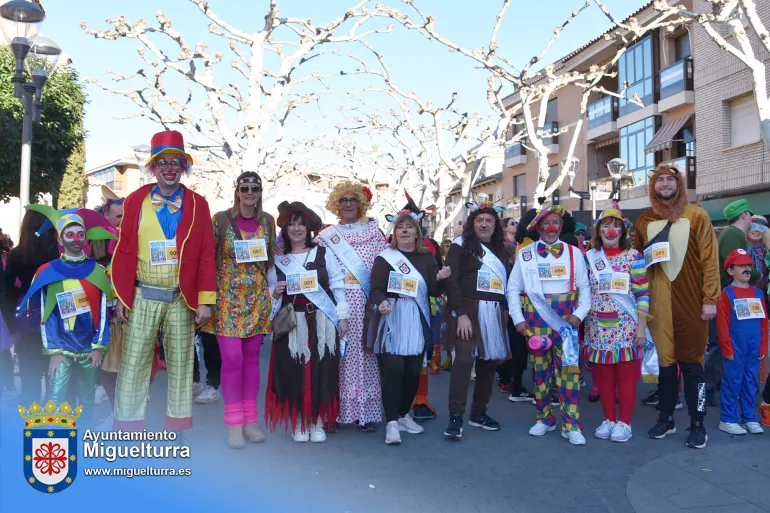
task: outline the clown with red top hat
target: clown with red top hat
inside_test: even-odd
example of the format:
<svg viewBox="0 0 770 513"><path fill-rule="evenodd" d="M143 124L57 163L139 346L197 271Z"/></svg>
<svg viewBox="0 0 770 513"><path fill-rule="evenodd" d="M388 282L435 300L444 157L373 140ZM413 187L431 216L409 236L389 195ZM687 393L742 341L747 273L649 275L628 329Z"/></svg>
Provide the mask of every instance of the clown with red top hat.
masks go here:
<svg viewBox="0 0 770 513"><path fill-rule="evenodd" d="M153 135L147 169L156 182L141 187L125 199L119 239L114 252L112 267L121 271L110 273L117 298L116 317L126 323L123 344L123 352L118 375L114 416L114 429L145 430L145 417L152 358L158 332L162 333L169 378L165 429L184 430L192 427L192 391L195 327L209 320L216 295L214 240L209 206L203 197L180 184L182 176L190 173L193 159L185 150L182 134L176 131L165 131Z"/></svg>
<svg viewBox="0 0 770 513"><path fill-rule="evenodd" d="M517 256L515 265L508 281L507 296L509 311L516 329L521 335L547 337L552 340L552 346L531 351L530 356L534 377L537 420L528 433L533 436L542 436L556 428L554 411L550 395L550 376L555 376L563 418L561 433L573 446L586 444L579 418L579 386L578 328L589 312L591 304L591 288L584 256L576 248L560 240L565 210L561 205L555 205L541 210L529 225L527 230L537 230L541 239L521 249Z"/></svg>

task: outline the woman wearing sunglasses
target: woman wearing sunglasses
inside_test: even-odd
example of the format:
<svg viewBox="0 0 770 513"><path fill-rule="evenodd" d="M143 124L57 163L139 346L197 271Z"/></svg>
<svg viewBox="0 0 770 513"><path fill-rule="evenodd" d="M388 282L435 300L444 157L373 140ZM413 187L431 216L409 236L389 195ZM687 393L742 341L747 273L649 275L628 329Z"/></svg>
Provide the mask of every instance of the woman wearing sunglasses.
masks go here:
<svg viewBox="0 0 770 513"><path fill-rule="evenodd" d="M256 403L260 379L259 353L265 334L270 332L271 290L275 285L276 279L273 263L275 247L275 224L273 218L262 210L262 181L257 173L248 170L237 177L233 208L213 215L213 226L216 243L217 283L217 301L210 320L201 330L217 336L222 361L221 378L221 392L224 402L224 420L228 430L228 445L232 448L243 448L245 444L244 436L253 443L263 442L265 437L257 425L257 412Z"/></svg>

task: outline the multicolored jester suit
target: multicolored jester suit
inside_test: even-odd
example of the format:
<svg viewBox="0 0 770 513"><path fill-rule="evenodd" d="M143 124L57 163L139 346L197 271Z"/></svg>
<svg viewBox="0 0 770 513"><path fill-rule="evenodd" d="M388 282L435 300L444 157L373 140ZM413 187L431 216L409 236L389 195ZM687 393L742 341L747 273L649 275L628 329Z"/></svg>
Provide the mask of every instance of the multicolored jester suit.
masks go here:
<svg viewBox="0 0 770 513"><path fill-rule="evenodd" d="M95 363L101 362L101 355L91 355L96 351L103 353L109 343L110 337L109 323L107 319L107 306L112 300L112 288L103 267L85 255L85 244L87 240L106 240L115 238L102 224L103 217L92 211L81 209L73 213L63 213L44 205L29 205L28 209L37 211L47 216L55 228L65 249L61 258L42 265L38 270L28 291L20 304L17 316L21 316L27 309L30 300L41 301L41 328L44 354L52 356L52 362L47 389L48 398L58 405L66 401L68 385L76 363L79 368L76 372L78 401L83 407L81 421L88 421L92 415L98 367Z"/></svg>

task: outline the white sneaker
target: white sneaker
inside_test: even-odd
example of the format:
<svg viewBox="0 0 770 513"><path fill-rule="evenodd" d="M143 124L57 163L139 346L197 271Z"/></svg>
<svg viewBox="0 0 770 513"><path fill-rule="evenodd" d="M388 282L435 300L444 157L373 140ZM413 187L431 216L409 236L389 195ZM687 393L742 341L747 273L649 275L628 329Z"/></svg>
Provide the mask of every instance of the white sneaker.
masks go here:
<svg viewBox="0 0 770 513"><path fill-rule="evenodd" d="M630 425L624 423L619 421L615 425L612 431L610 438L611 442L627 442L632 436L632 430Z"/></svg>
<svg viewBox="0 0 770 513"><path fill-rule="evenodd" d="M742 424L742 426L748 433L755 434L763 434L764 430L758 422L747 422Z"/></svg>
<svg viewBox="0 0 770 513"><path fill-rule="evenodd" d="M720 421L718 429L729 434L734 435L744 435L748 433L748 431L736 423L732 423L728 422Z"/></svg>
<svg viewBox="0 0 770 513"><path fill-rule="evenodd" d="M292 436L295 442L303 443L309 441L310 437L308 428L303 433L301 424L298 424Z"/></svg>
<svg viewBox="0 0 770 513"><path fill-rule="evenodd" d="M194 397L194 402L200 404L207 404L212 403L217 401L222 397L219 391L213 387L206 385L200 394Z"/></svg>
<svg viewBox="0 0 770 513"><path fill-rule="evenodd" d="M561 432L562 437L569 440L570 444L578 446L586 444L586 440L582 433L578 431L571 431L567 432Z"/></svg>
<svg viewBox="0 0 770 513"><path fill-rule="evenodd" d="M550 432L556 429L556 425L549 426L542 422L537 421L532 427L529 431L529 435L534 436L542 436L546 434L546 432Z"/></svg>
<svg viewBox="0 0 770 513"><path fill-rule="evenodd" d="M206 385L202 383L198 382L194 382L192 388L192 393L194 399L196 397L205 389Z"/></svg>
<svg viewBox="0 0 770 513"><path fill-rule="evenodd" d="M476 377L476 375L475 364L472 368L470 379L475 381Z"/></svg>
<svg viewBox="0 0 770 513"><path fill-rule="evenodd" d="M104 388L102 385L98 385L95 391L94 405L95 404L100 404L106 400L108 400L108 397Z"/></svg>
<svg viewBox="0 0 770 513"><path fill-rule="evenodd" d="M410 415L406 415L405 417L399 418L397 422L398 424L399 431L403 431L412 434L420 434L424 432L424 428L418 424L412 419Z"/></svg>
<svg viewBox="0 0 770 513"><path fill-rule="evenodd" d="M386 430L385 445L397 445L401 443L401 440L399 426L399 421L389 421L386 426Z"/></svg>
<svg viewBox="0 0 770 513"><path fill-rule="evenodd" d="M321 443L326 441L326 434L323 428L323 421L319 419L317 423L309 427L310 435L310 441L314 443Z"/></svg>
<svg viewBox="0 0 770 513"><path fill-rule="evenodd" d="M606 419L595 431L595 437L599 439L605 440L609 439L617 423Z"/></svg>

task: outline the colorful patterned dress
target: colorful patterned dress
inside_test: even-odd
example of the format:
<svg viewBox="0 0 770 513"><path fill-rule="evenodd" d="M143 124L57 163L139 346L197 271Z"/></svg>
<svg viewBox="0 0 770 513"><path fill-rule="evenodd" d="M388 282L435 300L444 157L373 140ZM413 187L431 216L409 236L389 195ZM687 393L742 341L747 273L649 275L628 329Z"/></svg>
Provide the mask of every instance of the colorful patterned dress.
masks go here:
<svg viewBox="0 0 770 513"><path fill-rule="evenodd" d="M362 424L369 422L380 422L382 418L382 400L377 359L375 354L364 354L362 345L363 323L367 297L363 290L347 288L346 294L350 309L349 330L346 336L347 342L345 356L340 365L340 406L339 423L348 424L358 421ZM337 225L338 229L344 238L362 259L370 271L374 260L386 247L385 239L379 229L377 221L371 220L366 226L357 222L349 225ZM316 237L315 242L320 246L327 246L322 237Z"/></svg>
<svg viewBox="0 0 770 513"><path fill-rule="evenodd" d="M221 250L222 265L217 268L217 302L212 307L211 319L201 328L204 332L226 337L239 338L246 338L259 334L265 334L271 331L270 315L271 301L268 291L267 270L267 261L248 264L237 264L235 253L235 235L231 226L220 227L216 215L212 221L215 235L222 229L227 229ZM266 226L260 224L255 233L239 229L244 240L264 238L270 249L275 249L275 239L268 240L270 232Z"/></svg>
<svg viewBox="0 0 770 513"><path fill-rule="evenodd" d="M636 322L611 299L612 294L598 293L598 277L589 262L587 265L592 289L592 306L585 323L585 342L588 347L588 362L603 364L611 364L639 359L643 357L643 347L635 345ZM613 256L605 255L614 272L630 273L631 285L629 294L636 304L638 315L649 315L649 297L648 282L643 254L633 248Z"/></svg>

